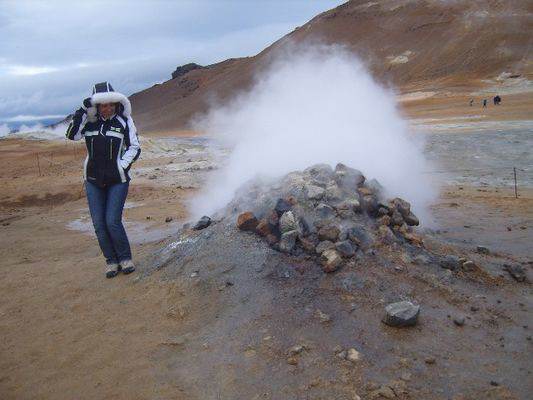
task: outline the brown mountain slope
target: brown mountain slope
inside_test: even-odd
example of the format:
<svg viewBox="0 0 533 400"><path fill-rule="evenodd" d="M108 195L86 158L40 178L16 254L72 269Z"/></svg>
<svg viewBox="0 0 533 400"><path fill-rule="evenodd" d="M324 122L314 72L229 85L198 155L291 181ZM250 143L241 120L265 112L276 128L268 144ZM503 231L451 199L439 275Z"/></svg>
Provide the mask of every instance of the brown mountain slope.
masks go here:
<svg viewBox="0 0 533 400"><path fill-rule="evenodd" d="M270 56L291 41L298 43L312 40L344 44L358 54L369 66L374 76L383 83L399 88L401 93L424 91L468 93L485 86L502 85L502 72L509 82L509 76L527 83L533 76L533 2L525 0L492 0L456 1L434 0L387 0L376 2L352 0L332 10L324 12L278 41L254 57L227 60L203 69L197 69L131 96L138 126L143 132L173 132L187 128L188 121L195 113L205 111L210 100L222 101L251 84L254 74L270 61Z"/></svg>

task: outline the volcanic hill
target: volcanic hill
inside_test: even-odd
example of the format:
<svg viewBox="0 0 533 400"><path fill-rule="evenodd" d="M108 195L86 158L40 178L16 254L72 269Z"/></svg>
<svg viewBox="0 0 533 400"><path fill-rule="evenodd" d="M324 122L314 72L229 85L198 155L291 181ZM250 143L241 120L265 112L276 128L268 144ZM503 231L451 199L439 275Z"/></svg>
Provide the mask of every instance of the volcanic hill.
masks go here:
<svg viewBox="0 0 533 400"><path fill-rule="evenodd" d="M227 100L254 82L254 76L269 64L274 56L289 44L313 43L342 44L360 56L367 65L375 78L383 84L394 87L408 100L454 94L466 96L488 87L498 93L532 92L530 82L533 78L533 38L530 33L533 29L533 3L529 1L476 0L467 2L436 0L386 0L378 2L352 0L334 9L324 12L279 40L255 56L227 60L204 67L191 63L177 68L172 79L132 95L131 99L139 129L144 132L174 132L187 129L191 117L196 113L207 111L209 99Z"/></svg>

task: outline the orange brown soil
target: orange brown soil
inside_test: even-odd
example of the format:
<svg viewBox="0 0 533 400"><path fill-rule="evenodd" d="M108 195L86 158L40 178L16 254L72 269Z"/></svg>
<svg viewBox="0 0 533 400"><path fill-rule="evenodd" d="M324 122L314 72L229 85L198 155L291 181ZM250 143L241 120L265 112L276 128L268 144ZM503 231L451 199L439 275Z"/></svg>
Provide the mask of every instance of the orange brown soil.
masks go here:
<svg viewBox="0 0 533 400"><path fill-rule="evenodd" d="M485 95L478 95L464 94L460 95L443 92L430 97L416 100L400 100L400 109L405 116L410 119L425 119L430 120L435 123L444 123L498 121L508 121L531 120L533 117L532 111L533 107L533 92L516 93L507 95L499 93L503 100L500 105L495 106L492 101L493 98L498 92L496 88ZM484 98L488 99L488 107L482 108L482 101ZM472 107L469 106L470 99L474 99L474 103Z"/></svg>
<svg viewBox="0 0 533 400"><path fill-rule="evenodd" d="M0 201L0 298L1 330L0 359L0 399L157 399L180 398L180 389L165 377L166 367L157 360L157 350L172 336L176 322L166 315L169 308L175 307L177 303L169 284L159 283L157 276L137 282L135 273L110 280L104 278L104 261L95 239L85 233L68 230L66 225L88 211L82 186L81 167L85 149L79 144L30 140L2 140L0 147L0 183L2 190ZM149 232L163 228L179 227L176 222L185 217L183 202L189 195L188 191L144 183L140 179L131 185L128 201L143 205L125 210L125 220L132 224L142 225ZM153 243L133 244L134 257L139 260L157 246ZM168 215L175 220L169 224L164 223ZM37 164L37 153L40 161L41 175Z"/></svg>

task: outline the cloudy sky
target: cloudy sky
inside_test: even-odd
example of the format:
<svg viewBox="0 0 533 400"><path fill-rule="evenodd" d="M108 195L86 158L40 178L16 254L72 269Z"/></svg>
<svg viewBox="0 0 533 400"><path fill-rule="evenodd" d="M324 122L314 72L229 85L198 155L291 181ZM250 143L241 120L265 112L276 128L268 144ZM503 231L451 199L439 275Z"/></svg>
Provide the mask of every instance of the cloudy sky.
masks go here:
<svg viewBox="0 0 533 400"><path fill-rule="evenodd" d="M94 83L106 80L112 83L115 89L127 95L169 79L171 73L177 66L191 62L206 65L229 58L254 55L278 39L322 12L342 4L344 0L110 0L60 1L0 0L0 125L16 126L22 123L31 124L61 117L73 111L89 93Z"/></svg>

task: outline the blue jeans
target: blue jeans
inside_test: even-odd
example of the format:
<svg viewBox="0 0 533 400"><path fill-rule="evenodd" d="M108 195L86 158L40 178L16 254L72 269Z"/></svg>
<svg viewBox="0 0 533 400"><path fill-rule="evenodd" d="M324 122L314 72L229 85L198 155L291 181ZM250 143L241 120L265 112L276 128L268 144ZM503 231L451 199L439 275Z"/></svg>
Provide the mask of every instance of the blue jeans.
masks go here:
<svg viewBox="0 0 533 400"><path fill-rule="evenodd" d="M128 238L122 222L122 213L128 192L129 182L116 184L102 188L87 181L85 185L90 213L99 245L108 264L116 264L126 260L132 260L131 250Z"/></svg>

